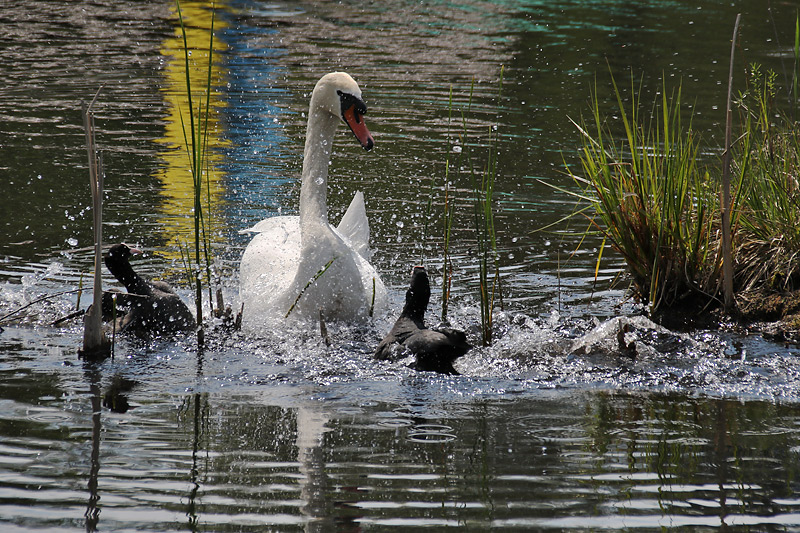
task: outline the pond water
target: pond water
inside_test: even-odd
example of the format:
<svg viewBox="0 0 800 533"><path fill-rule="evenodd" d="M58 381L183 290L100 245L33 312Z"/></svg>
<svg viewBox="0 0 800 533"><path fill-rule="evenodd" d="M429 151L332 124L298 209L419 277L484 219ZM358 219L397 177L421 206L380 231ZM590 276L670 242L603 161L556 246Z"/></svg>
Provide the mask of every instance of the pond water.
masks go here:
<svg viewBox="0 0 800 533"><path fill-rule="evenodd" d="M91 213L80 105L98 92L96 122L107 175L104 240L135 243L148 252L135 266L143 273L172 282L187 302L192 298L181 273L180 246L191 239L191 187L177 106L182 97L179 28L173 3L164 1L76 2L6 0L2 11L0 124L0 316L32 304L0 322L0 522L2 531L69 530L317 531L470 529L547 530L800 530L800 366L797 349L751 335L716 331L668 332L648 323L627 296L621 258L606 252L595 277L598 238L581 239L583 219L541 231L574 211L575 199L551 187L574 188L563 164L576 164L577 133L569 120L587 112L594 93L602 107L614 100L610 79L641 81L646 99L681 84L712 163L720 145L730 42L736 12L744 14L734 82L743 89L745 65L756 62L790 77L796 5L783 2L512 0L349 2L220 1L216 7L212 145L213 249L228 301L237 302L236 267L248 239L237 231L267 216L296 212L308 96L320 74L337 69L352 73L363 89L377 148L367 153L340 127L331 166L329 205L336 221L357 189L366 192L374 259L398 311L412 265L425 263L435 284L429 320L434 322L441 296L443 179L454 144L480 161L492 127L497 126L499 162L495 204L505 309L497 312L495 345L477 348L456 363L460 376L440 376L370 359L396 315L379 316L368 327L331 326L333 344L327 348L315 332L291 327L262 338L212 336L204 351L190 337L176 343L117 339L114 358L91 364L77 358L82 336L80 320L52 324L90 300L67 292L86 284L91 266ZM453 296L449 319L478 342L477 263L468 172L454 174ZM182 3L194 59L205 60L212 18L204 3ZM638 355L630 361L612 353L621 315ZM118 285L105 271L104 284Z"/></svg>

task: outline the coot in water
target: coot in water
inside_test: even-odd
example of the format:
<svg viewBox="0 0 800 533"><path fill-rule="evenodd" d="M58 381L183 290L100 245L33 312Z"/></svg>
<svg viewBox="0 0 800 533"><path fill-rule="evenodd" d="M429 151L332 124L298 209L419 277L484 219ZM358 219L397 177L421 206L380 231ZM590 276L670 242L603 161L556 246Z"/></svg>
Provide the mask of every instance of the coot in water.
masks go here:
<svg viewBox="0 0 800 533"><path fill-rule="evenodd" d="M186 305L167 283L160 281L150 281L143 278L135 272L129 262L130 257L141 252L124 244L116 244L110 248L104 259L106 266L116 279L126 287L127 294L117 293L117 307L122 309L122 316L118 316L115 326L118 332L131 333L143 337L157 337L192 330L196 324L194 317ZM103 298L104 314L108 315L113 307L112 298L114 293L106 292Z"/></svg>
<svg viewBox="0 0 800 533"><path fill-rule="evenodd" d="M417 359L411 367L422 371L434 371L446 374L459 374L452 366L453 361L467 352L472 346L468 343L464 332L444 327L429 329L424 325L424 315L427 309L431 293L429 279L424 267L416 266L413 270L410 286L406 293L406 302L400 316L390 331L377 348L375 358L381 360L399 360L410 353Z"/></svg>

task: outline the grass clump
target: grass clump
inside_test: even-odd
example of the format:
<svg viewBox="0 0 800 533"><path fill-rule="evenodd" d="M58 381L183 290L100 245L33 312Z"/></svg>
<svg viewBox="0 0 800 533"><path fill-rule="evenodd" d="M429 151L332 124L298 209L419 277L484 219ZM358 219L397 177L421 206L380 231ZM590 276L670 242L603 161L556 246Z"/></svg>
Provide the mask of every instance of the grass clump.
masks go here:
<svg viewBox="0 0 800 533"><path fill-rule="evenodd" d="M617 122L607 122L601 117L599 102L594 98L590 119L576 123L581 139L580 156L582 173L569 172L582 189L581 195L593 209L592 224L612 247L622 255L631 274L635 296L649 305L650 313L657 319L676 309L691 310L685 318L722 303L722 250L719 187L722 170L711 161L701 164L699 139L689 124L681 122L681 89L667 97L667 88L645 116L641 100L632 82L630 99L626 101L615 83ZM769 315L773 320L776 304L770 296L779 293L793 300L781 303L779 308L794 309L800 285L800 130L796 122L777 108L776 74L762 72L759 65L750 65L747 88L735 101L740 122L731 149L731 240L733 248L733 290L739 299L746 293L747 307L740 315L750 318ZM760 309L754 309L753 302L769 302Z"/></svg>
<svg viewBox="0 0 800 533"><path fill-rule="evenodd" d="M709 182L709 176L698 160L699 142L690 125L682 121L680 88L669 97L665 88L660 101L655 102L644 120L641 98L631 79L631 96L627 104L614 81L617 123L606 122L602 117L598 100L594 97L591 118L576 124L581 136L580 158L583 173L579 175L567 167L570 174L583 190L582 195L594 209L592 224L625 260L632 276L634 294L655 313L714 294L719 270L714 229L719 201Z"/></svg>
<svg viewBox="0 0 800 533"><path fill-rule="evenodd" d="M737 251L737 286L742 290L793 291L800 288L800 198L800 132L796 123L776 108L776 75L770 72L762 73L760 66L753 64L750 69L748 88L740 97L738 102L743 124L742 140L734 152L734 165L748 176L742 194L741 238Z"/></svg>

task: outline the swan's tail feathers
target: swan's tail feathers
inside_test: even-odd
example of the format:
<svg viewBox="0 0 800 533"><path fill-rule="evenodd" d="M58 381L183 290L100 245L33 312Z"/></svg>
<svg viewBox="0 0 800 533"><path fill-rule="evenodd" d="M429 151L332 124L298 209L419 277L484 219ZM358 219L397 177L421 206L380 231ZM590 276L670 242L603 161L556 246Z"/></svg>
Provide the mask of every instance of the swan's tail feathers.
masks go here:
<svg viewBox="0 0 800 533"><path fill-rule="evenodd" d="M340 234L349 240L352 248L365 259L369 259L369 237L370 231L366 211L363 192L359 191L355 195L337 228Z"/></svg>

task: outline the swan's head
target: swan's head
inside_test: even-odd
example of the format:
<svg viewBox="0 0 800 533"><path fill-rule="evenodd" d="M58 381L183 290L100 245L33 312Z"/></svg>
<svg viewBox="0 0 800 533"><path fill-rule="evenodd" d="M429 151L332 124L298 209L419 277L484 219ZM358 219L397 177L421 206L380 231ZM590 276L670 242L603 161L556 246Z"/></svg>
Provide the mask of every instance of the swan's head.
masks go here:
<svg viewBox="0 0 800 533"><path fill-rule="evenodd" d="M364 116L367 112L367 107L363 100L359 86L349 74L342 72L334 72L323 76L316 85L312 95L312 105L316 105L331 114L338 117L347 124L364 149L369 150L373 149L374 141L364 121Z"/></svg>

